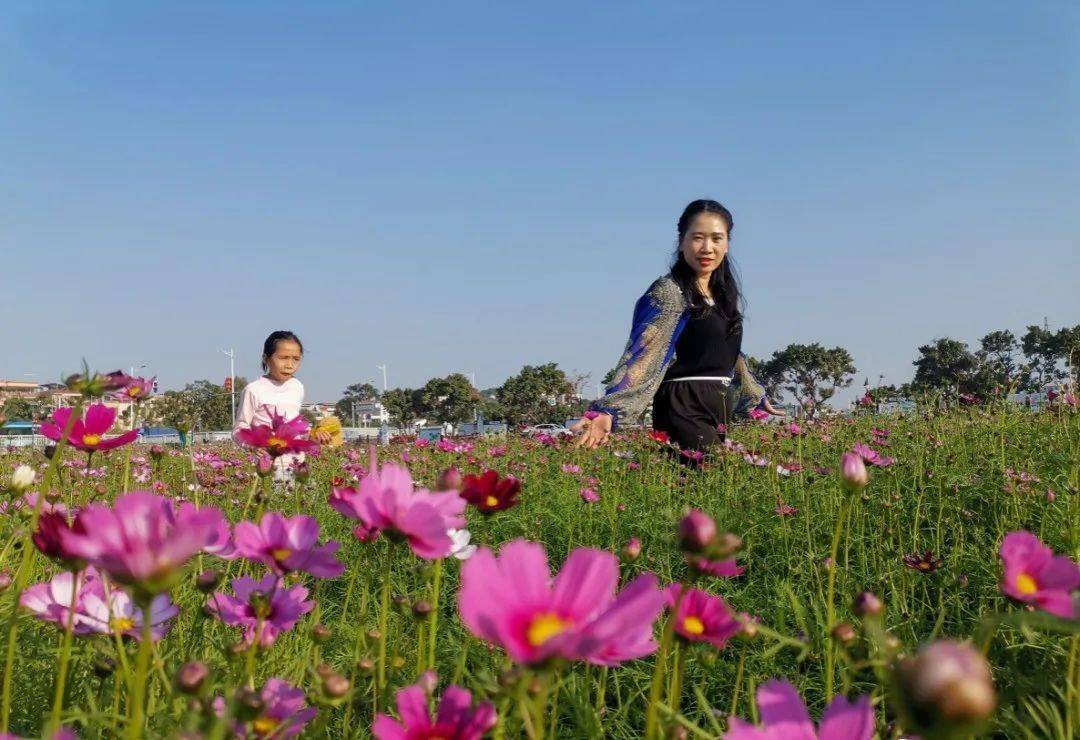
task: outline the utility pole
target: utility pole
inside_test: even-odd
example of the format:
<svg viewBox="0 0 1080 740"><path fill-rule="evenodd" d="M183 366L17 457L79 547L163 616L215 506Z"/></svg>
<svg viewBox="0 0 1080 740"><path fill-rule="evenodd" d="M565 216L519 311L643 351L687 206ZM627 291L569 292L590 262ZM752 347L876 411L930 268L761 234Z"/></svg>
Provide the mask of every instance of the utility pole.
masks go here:
<svg viewBox="0 0 1080 740"><path fill-rule="evenodd" d="M235 353L234 349L222 350L223 354L230 358L230 401L232 425L235 428L236 418L235 389Z"/></svg>
<svg viewBox="0 0 1080 740"><path fill-rule="evenodd" d="M132 428L135 428L136 417L135 416L135 402L129 398L130 420L130 424ZM129 374L130 377L134 377L137 370L141 370L147 367L147 363L140 363L136 366L131 366Z"/></svg>
<svg viewBox="0 0 1080 740"><path fill-rule="evenodd" d="M382 370L383 386L383 392L385 393L387 389L388 385L387 380L387 365L383 364L384 365L376 365L376 368Z"/></svg>

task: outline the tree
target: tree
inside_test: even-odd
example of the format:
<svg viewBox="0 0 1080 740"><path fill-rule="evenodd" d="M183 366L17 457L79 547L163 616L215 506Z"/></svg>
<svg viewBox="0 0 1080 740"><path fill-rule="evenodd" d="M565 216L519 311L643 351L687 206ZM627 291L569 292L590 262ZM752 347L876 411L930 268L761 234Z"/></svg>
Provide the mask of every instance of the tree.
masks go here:
<svg viewBox="0 0 1080 740"><path fill-rule="evenodd" d="M1057 334L1051 332L1048 328L1030 324L1021 340L1021 347L1030 367L1030 379L1026 390L1037 391L1048 384L1060 379L1064 374L1057 368L1058 360L1063 358L1063 348Z"/></svg>
<svg viewBox="0 0 1080 740"><path fill-rule="evenodd" d="M987 374L993 379L994 384L1005 386L1016 377L1017 370L1014 355L1019 346L1012 331L1004 330L989 332L980 340L981 350L981 358Z"/></svg>
<svg viewBox="0 0 1080 740"><path fill-rule="evenodd" d="M605 373L601 380L601 384L605 389L611 385L614 381L616 370L616 368L612 368Z"/></svg>
<svg viewBox="0 0 1080 740"><path fill-rule="evenodd" d="M791 393L807 415L812 418L820 405L833 396L838 388L850 386L856 368L849 352L841 347L827 349L818 343L808 344L790 344L785 349L774 352L771 358L761 366L761 374L765 379Z"/></svg>
<svg viewBox="0 0 1080 740"><path fill-rule="evenodd" d="M518 374L506 380L497 392L498 399L504 410L506 419L510 424L554 422L562 421L569 415L567 410L575 396L573 385L562 370L557 367L557 362L537 366L525 365Z"/></svg>
<svg viewBox="0 0 1080 740"><path fill-rule="evenodd" d="M921 391L940 390L953 393L970 392L969 388L978 368L978 360L969 350L966 343L948 338L940 338L918 348L920 355L913 363L916 369L913 385Z"/></svg>
<svg viewBox="0 0 1080 740"><path fill-rule="evenodd" d="M40 400L36 398L23 396L13 396L4 401L0 415L8 421L36 421L42 416L44 408Z"/></svg>
<svg viewBox="0 0 1080 740"><path fill-rule="evenodd" d="M434 378L429 380L421 390L421 400L423 411L440 422L457 423L471 419L480 401L480 395L472 386L468 378L460 373L453 373L443 378Z"/></svg>
<svg viewBox="0 0 1080 740"><path fill-rule="evenodd" d="M1059 330L1055 336L1055 341L1058 346L1060 357L1065 363L1071 377L1075 380L1080 378L1080 325Z"/></svg>
<svg viewBox="0 0 1080 740"><path fill-rule="evenodd" d="M189 429L216 430L226 430L232 428L231 394L220 385L207 380L199 380L185 386L182 391L171 391L163 394L148 407L146 421L154 423L160 423L177 428L185 427ZM248 381L237 376L234 387L238 395Z"/></svg>
<svg viewBox="0 0 1080 740"><path fill-rule="evenodd" d="M335 405L335 414L342 419L351 419L353 415L353 403L368 402L379 398L380 394L374 385L368 382L350 384L343 392L343 396Z"/></svg>
<svg viewBox="0 0 1080 740"><path fill-rule="evenodd" d="M412 389L394 388L382 393L381 402L390 414L392 423L403 430L408 427L421 415L420 391Z"/></svg>
<svg viewBox="0 0 1080 740"><path fill-rule="evenodd" d="M770 397L779 398L781 394L781 383L782 379L775 374L777 368L769 366L767 362L758 359L752 356L746 355L747 366L751 373L764 388Z"/></svg>

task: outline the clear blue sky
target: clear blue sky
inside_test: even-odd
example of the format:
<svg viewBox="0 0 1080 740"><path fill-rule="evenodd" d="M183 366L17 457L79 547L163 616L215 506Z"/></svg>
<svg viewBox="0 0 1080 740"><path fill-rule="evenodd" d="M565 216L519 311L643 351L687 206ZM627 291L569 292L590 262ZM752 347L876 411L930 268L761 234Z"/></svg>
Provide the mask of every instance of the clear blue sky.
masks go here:
<svg viewBox="0 0 1080 740"><path fill-rule="evenodd" d="M635 298L668 264L677 216L687 201L705 195L727 203L736 217L733 247L750 304L744 350L762 357L793 340L849 347L863 377L909 380L917 345L946 334L972 342L991 329L1080 323L1080 12L1074 2L823 3L735 7L735 3L403 3L31 2L7 5L0 27L0 237L3 265L0 378L53 380L85 358L102 370L145 360L167 388L227 371L221 347L236 346L240 374L256 375L261 340L273 328L296 330L308 348L302 375L310 400L333 400L348 382L379 379L375 364L388 363L391 385L415 385L451 371L474 372L481 388L497 384L524 364L550 361L600 377L622 351Z"/></svg>

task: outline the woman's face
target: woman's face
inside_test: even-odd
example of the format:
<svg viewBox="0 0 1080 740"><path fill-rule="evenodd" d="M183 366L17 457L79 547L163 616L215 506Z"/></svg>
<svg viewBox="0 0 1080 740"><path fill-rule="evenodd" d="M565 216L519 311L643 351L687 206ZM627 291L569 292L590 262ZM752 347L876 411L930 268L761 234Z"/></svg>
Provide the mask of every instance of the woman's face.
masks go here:
<svg viewBox="0 0 1080 740"><path fill-rule="evenodd" d="M274 353L266 358L267 373L270 378L278 382L284 382L293 376L300 366L302 358L302 352L300 347L296 342L289 340L277 341Z"/></svg>
<svg viewBox="0 0 1080 740"><path fill-rule="evenodd" d="M720 266L728 251L729 245L727 224L720 215L713 213L701 213L696 216L687 229L680 246L683 258L699 277L707 277Z"/></svg>

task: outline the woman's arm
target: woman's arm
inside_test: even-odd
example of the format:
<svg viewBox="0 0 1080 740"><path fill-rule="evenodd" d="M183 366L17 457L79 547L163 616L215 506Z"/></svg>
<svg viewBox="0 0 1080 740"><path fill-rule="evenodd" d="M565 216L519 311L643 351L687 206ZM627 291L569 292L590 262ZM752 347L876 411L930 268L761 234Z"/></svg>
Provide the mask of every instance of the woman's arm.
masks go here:
<svg viewBox="0 0 1080 740"><path fill-rule="evenodd" d="M773 415L784 416L785 412L775 409L769 401L766 390L758 381L750 370L744 354L740 353L735 364L733 381L729 389L728 403L733 415L750 416L755 409ZM765 418L763 413L759 418Z"/></svg>
<svg viewBox="0 0 1080 740"><path fill-rule="evenodd" d="M643 296L636 302L630 337L614 373L613 382L603 397L592 404L591 410L611 415L614 428L628 420L638 419L645 413L674 356L675 340L685 323L685 303L681 290L671 279L664 277L654 282Z"/></svg>
<svg viewBox="0 0 1080 740"><path fill-rule="evenodd" d="M257 405L254 393L246 386L242 392L240 404L237 409L235 423L232 432L233 439L240 443L236 436L239 431L249 429L252 423L257 407Z"/></svg>

